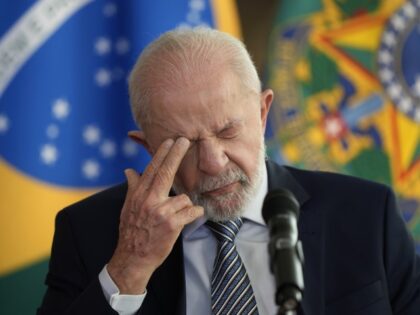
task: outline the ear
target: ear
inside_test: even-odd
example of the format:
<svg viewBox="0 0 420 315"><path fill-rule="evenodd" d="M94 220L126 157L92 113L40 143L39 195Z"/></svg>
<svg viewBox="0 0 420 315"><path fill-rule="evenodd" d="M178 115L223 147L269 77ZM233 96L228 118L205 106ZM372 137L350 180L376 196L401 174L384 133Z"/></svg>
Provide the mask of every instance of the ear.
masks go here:
<svg viewBox="0 0 420 315"><path fill-rule="evenodd" d="M274 94L272 90L270 89L265 89L261 94L260 102L261 120L264 133L265 132L268 114L273 100L274 98Z"/></svg>
<svg viewBox="0 0 420 315"><path fill-rule="evenodd" d="M132 140L141 145L147 150L150 155L153 155L152 152L151 148L149 144L146 139L145 134L143 131L137 130L133 130L135 131L130 131L129 130L128 135Z"/></svg>

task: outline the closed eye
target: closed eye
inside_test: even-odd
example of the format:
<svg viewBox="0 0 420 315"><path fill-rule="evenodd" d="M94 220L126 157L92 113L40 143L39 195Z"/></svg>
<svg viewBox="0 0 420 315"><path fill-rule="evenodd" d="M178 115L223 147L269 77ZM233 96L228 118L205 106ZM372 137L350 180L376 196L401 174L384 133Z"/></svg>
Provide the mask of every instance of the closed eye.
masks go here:
<svg viewBox="0 0 420 315"><path fill-rule="evenodd" d="M225 128L218 133L218 137L220 138L227 139L231 139L237 137L240 133L240 127L236 126L233 126Z"/></svg>

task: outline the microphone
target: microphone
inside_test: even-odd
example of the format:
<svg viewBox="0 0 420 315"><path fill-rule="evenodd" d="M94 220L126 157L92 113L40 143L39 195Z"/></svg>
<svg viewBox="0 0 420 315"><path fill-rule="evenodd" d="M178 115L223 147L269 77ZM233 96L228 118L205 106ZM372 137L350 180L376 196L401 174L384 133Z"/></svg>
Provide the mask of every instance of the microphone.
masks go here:
<svg viewBox="0 0 420 315"><path fill-rule="evenodd" d="M276 285L276 303L279 307L279 314L285 314L296 311L302 299L302 295L304 288L304 284L302 268L304 258L301 243L298 239L297 221L299 216L299 203L291 192L285 189L280 189L268 193L264 200L262 212L263 217L269 228L270 238L269 246L270 264L270 268L275 277Z"/></svg>

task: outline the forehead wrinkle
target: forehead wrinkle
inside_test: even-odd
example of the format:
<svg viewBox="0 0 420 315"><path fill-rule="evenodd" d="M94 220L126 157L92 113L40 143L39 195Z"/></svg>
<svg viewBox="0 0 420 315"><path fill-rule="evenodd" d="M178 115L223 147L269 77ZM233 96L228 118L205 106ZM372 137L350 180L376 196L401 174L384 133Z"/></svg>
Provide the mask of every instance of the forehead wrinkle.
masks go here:
<svg viewBox="0 0 420 315"><path fill-rule="evenodd" d="M225 56L219 51L210 52L203 49L192 49L177 46L167 50L156 52L150 59L150 72L148 75L153 87L162 91L173 88L180 89L187 87L192 87L198 84L204 84L209 80L213 79L219 75L218 69L227 69L229 66Z"/></svg>

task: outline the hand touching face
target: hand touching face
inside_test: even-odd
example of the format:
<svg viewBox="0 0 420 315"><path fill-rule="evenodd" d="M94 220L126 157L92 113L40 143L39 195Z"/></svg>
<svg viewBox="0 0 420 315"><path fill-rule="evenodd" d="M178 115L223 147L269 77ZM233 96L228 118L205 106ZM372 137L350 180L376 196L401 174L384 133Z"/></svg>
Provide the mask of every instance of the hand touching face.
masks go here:
<svg viewBox="0 0 420 315"><path fill-rule="evenodd" d="M190 142L185 138L178 138L177 140L167 139L161 144L153 158L142 175L131 169L125 171L128 182L128 190L120 218L119 239L117 247L107 267L111 277L117 285L122 294L138 294L143 293L152 274L156 269L166 258L169 254L184 225L193 221L204 214L203 207L195 206L187 196L183 194L173 197L168 196L174 180L175 175L182 160L188 149Z"/></svg>

